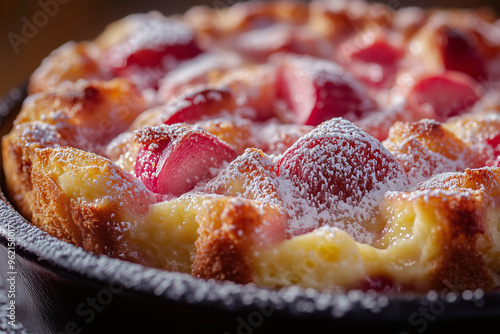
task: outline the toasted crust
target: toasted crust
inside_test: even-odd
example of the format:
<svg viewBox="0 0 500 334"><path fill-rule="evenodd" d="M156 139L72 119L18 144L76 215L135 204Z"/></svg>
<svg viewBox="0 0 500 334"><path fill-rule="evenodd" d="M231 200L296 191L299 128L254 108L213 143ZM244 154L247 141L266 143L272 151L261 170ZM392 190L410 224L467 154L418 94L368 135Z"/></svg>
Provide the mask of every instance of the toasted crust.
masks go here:
<svg viewBox="0 0 500 334"><path fill-rule="evenodd" d="M199 210L197 219L200 226L198 230L199 237L196 242L196 256L193 265L193 275L197 277L229 280L240 283L247 283L255 281L254 274L254 252L268 247L285 239L286 235L283 214L275 208L260 202L226 197L216 197L213 199L204 201Z"/></svg>
<svg viewBox="0 0 500 334"><path fill-rule="evenodd" d="M375 247L389 250L410 245L414 242L404 236L404 231L413 230L412 240L416 240L419 249L427 249L430 255L426 261L428 265L423 270L429 276L418 284L424 284L424 289L453 289L458 290L479 288L490 289L499 284L500 272L497 264L498 258L498 220L490 217L498 213L498 203L495 198L500 188L500 170L496 168L469 170L463 173L452 173L441 175L419 185L419 189L409 193L393 194L385 203L386 207L391 209L385 213L390 216L385 230L386 234ZM415 235L415 231L420 231L421 235ZM394 241L397 246L390 246Z"/></svg>
<svg viewBox="0 0 500 334"><path fill-rule="evenodd" d="M71 146L91 151L97 151L102 150L101 146L106 144L120 133L127 129L135 118L147 108L147 104L138 89L129 80L119 78L108 81L88 81L82 80L76 83L66 82L48 91L30 96L24 103L21 111L15 121L15 125L32 122L42 122L48 124L57 124L59 131L64 125L64 131L60 134Z"/></svg>
<svg viewBox="0 0 500 334"><path fill-rule="evenodd" d="M72 220L75 224L76 232L81 234L81 247L87 250L99 254L104 254L110 256L132 261L137 260L134 253L136 249L131 248L123 238L123 232L125 228L122 223L114 218L115 212L120 211L116 203L111 203L104 205L96 205L81 199L79 200L72 200L69 207Z"/></svg>
<svg viewBox="0 0 500 334"><path fill-rule="evenodd" d="M198 218L200 226L199 231L200 236L196 242L197 252L192 271L194 276L204 278L213 278L221 280L230 280L239 283L248 283L252 281L253 267L250 255L251 241L250 237L252 229L260 222L261 217L251 204L240 200L234 200L228 199L204 203L204 207L201 211Z"/></svg>
<svg viewBox="0 0 500 334"><path fill-rule="evenodd" d="M78 43L72 42L68 42L49 55L31 77L28 89L30 94L46 91L56 86L62 82L67 81L74 82L82 78L91 80L104 79L105 75L99 69L98 61L100 50L93 42L82 42Z"/></svg>
<svg viewBox="0 0 500 334"><path fill-rule="evenodd" d="M70 197L64 193L50 177L46 177L44 173L35 167L32 179L34 188L32 200L30 207L32 214L31 222L50 234L68 242L78 245L82 245L82 232L73 220L71 212L71 205L72 201Z"/></svg>
<svg viewBox="0 0 500 334"><path fill-rule="evenodd" d="M193 275L199 277L233 281L239 283L247 283L252 282L253 266L250 255L251 241L249 237L253 228L260 222L261 217L250 203L229 199L206 203L198 216L200 227L198 232L200 236L196 242L196 258L193 265Z"/></svg>
<svg viewBox="0 0 500 334"><path fill-rule="evenodd" d="M424 120L419 122L409 123L397 122L392 126L388 137L384 142L384 146L398 159L410 178L417 181L425 180L434 175L446 171L463 171L466 167L473 168L484 165L484 160L479 153L474 151L470 146L445 128L438 121Z"/></svg>
<svg viewBox="0 0 500 334"><path fill-rule="evenodd" d="M5 173L10 177L6 178L7 189L21 213L29 220L32 215L32 192L31 169L33 152L38 148L55 147L74 147L87 151L102 152L106 143L128 127L138 114L146 108L145 102L134 86L125 80L118 79L108 82L92 82L66 83L48 91L39 93L31 96L24 102L22 109L15 121L13 130L7 135L2 138L2 153Z"/></svg>
<svg viewBox="0 0 500 334"><path fill-rule="evenodd" d="M74 148L46 148L34 150L31 178L33 186L33 200L30 204L32 215L31 222L49 233L90 251L124 259L138 261L136 247L131 240L130 234L136 229L137 221L148 212L148 206L156 201L154 195L129 174L106 159L95 154L78 150ZM131 206L126 208L124 202ZM90 187L84 185L91 183Z"/></svg>
<svg viewBox="0 0 500 334"><path fill-rule="evenodd" d="M2 138L2 154L4 173L7 175L6 182L8 193L13 197L13 202L24 217L30 220L32 215L31 204L33 202L32 195L33 188L31 179L32 163L32 156L35 149L43 147L52 147L65 146L66 143L54 126L37 123L25 123L17 126L7 135ZM43 134L41 138L39 134Z"/></svg>
<svg viewBox="0 0 500 334"><path fill-rule="evenodd" d="M443 226L440 237L440 241L443 245L440 260L433 269L432 277L429 284L434 289L454 288L461 291L466 287L473 290L479 288L488 290L494 287L495 280L491 272L487 267L484 255L480 251L480 238L484 233L483 226L483 210L481 201L477 201L473 198L466 198L458 196L442 206L443 199L438 197L432 199L432 205L438 208L435 219Z"/></svg>

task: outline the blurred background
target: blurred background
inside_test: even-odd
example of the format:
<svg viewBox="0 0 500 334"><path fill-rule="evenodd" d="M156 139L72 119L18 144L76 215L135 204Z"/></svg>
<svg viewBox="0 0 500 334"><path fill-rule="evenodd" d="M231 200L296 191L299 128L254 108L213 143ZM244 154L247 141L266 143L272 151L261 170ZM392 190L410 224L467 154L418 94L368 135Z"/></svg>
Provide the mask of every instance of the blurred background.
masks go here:
<svg viewBox="0 0 500 334"><path fill-rule="evenodd" d="M0 96L6 94L10 89L26 81L29 76L39 65L42 59L58 46L70 40L80 41L93 39L109 23L131 13L138 12L145 12L155 9L167 14L180 14L193 5L205 5L218 8L228 6L240 0L177 0L173 1L161 0L63 0L0 0ZM386 0L378 2L388 3L392 5L428 7L432 6L449 7L470 7L489 6L500 14L500 0ZM39 27L34 26L35 30L29 30L27 22L37 22ZM48 15L40 14L45 11Z"/></svg>

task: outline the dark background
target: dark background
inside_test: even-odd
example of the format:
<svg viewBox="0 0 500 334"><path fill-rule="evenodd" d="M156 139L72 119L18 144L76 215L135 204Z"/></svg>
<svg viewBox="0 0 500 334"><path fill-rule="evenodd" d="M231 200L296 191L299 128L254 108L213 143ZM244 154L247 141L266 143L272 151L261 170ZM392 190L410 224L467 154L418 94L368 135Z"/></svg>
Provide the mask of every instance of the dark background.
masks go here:
<svg viewBox="0 0 500 334"><path fill-rule="evenodd" d="M128 14L136 12L145 12L155 9L167 14L182 13L192 5L205 5L213 7L222 7L227 6L239 0L179 0L173 1L161 0L112 0L108 1L86 0L0 0L0 96L4 95L11 88L25 81L38 66L43 58L60 45L71 40L79 41L92 39L103 30L107 24ZM484 0L387 0L382 2L404 6L411 6L474 7L488 5L493 6L496 12L500 14L500 5L499 1ZM35 31L32 37L19 43L17 53L8 36L22 36L22 30L26 20L32 23L37 14L42 10L41 3L51 3L58 2L57 13L48 19L46 23Z"/></svg>

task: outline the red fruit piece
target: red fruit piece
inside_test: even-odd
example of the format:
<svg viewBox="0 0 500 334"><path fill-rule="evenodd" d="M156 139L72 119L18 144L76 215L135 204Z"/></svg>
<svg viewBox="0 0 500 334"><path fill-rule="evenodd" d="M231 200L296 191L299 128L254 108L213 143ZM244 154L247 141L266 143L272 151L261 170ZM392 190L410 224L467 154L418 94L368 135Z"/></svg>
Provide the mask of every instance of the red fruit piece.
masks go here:
<svg viewBox="0 0 500 334"><path fill-rule="evenodd" d="M312 202L324 203L330 195L335 195L341 201L353 200L356 202L362 199L367 193L376 188L379 182L387 182L394 178L406 179L404 171L399 163L390 152L385 149L379 141L367 134L347 120L336 118L324 123L297 141L283 156L278 164L277 173L290 179L297 186L303 189Z"/></svg>
<svg viewBox="0 0 500 334"><path fill-rule="evenodd" d="M278 70L278 76L277 85L278 97L285 101L292 112L290 116L292 122L298 124L313 125L315 126L334 117L342 117L353 120L359 118L364 112L374 107L363 88L352 76L347 73L338 65L332 62L307 56L300 56L290 55L280 59L281 65Z"/></svg>
<svg viewBox="0 0 500 334"><path fill-rule="evenodd" d="M462 24L448 16L437 13L429 18L427 22L409 42L409 52L420 58L422 63L428 71L433 72L447 70L451 70L464 73L479 81L486 79L486 66L485 61L480 53L481 45L474 32L474 28L470 27L468 23ZM481 19L476 18L472 19L476 22L479 27Z"/></svg>
<svg viewBox="0 0 500 334"><path fill-rule="evenodd" d="M214 169L221 168L225 163L234 160L238 154L227 144L205 131L192 128L186 125L173 125L171 126L145 127L136 132L136 139L141 145L135 165L135 175L145 184L147 188L156 193L178 196L193 189L199 182L207 180L214 176Z"/></svg>
<svg viewBox="0 0 500 334"><path fill-rule="evenodd" d="M496 156L498 157L494 160L491 160L487 162L487 166L494 167L500 167L500 156Z"/></svg>
<svg viewBox="0 0 500 334"><path fill-rule="evenodd" d="M205 118L219 114L225 111L230 112L234 110L235 106L235 102L232 93L226 89L202 88L192 91L190 91L165 106L163 113L160 117L163 123L169 125L177 123L186 123L191 124Z"/></svg>
<svg viewBox="0 0 500 334"><path fill-rule="evenodd" d="M445 71L444 73L435 75L428 75L421 78L412 88L407 97L409 107L417 111L423 110L426 113L432 113L435 119L442 122L448 118L462 114L468 111L478 100L482 94L479 84L468 76L459 72L449 71Z"/></svg>
<svg viewBox="0 0 500 334"><path fill-rule="evenodd" d="M391 44L387 40L381 39L376 39L369 44L362 46L354 46L350 54L350 58L354 60L390 66L394 66L403 55L403 51Z"/></svg>
<svg viewBox="0 0 500 334"><path fill-rule="evenodd" d="M123 76L130 74L130 68L136 66L140 68L147 67L165 71L168 70L168 65L164 64L165 57L170 56L169 62L177 60L189 59L201 53L200 49L197 45L194 39L194 33L191 28L184 23L174 19L170 19L156 13L140 14L132 15L124 19L126 31L119 41L111 45L106 51L104 59L106 64L115 75Z"/></svg>
<svg viewBox="0 0 500 334"><path fill-rule="evenodd" d="M346 229L358 241L369 241L384 228L372 220L385 193L390 190L400 190L409 183L402 167L390 152L377 140L367 134L347 120L336 118L322 124L296 142L283 156L277 165L277 175L291 181L292 189L288 189L289 193L297 192L301 198L297 200L292 197L290 208L296 212L289 217L299 216L297 221L290 225L301 233L325 223ZM311 226L303 226L304 222L315 218L316 223ZM286 191L284 196L290 198ZM309 206L303 204L305 199Z"/></svg>
<svg viewBox="0 0 500 334"><path fill-rule="evenodd" d="M498 134L492 137L493 138L486 139L486 144L488 144L492 149L492 158L486 161L486 166L500 167L500 134Z"/></svg>
<svg viewBox="0 0 500 334"><path fill-rule="evenodd" d="M458 71L469 75L477 80L486 79L486 74L485 63L473 42L467 35L459 30L448 27L441 27L439 35L442 55L444 67L449 70Z"/></svg>
<svg viewBox="0 0 500 334"><path fill-rule="evenodd" d="M398 68L398 63L403 55L403 49L388 42L388 37L384 35L385 39L379 38L367 38L364 34L348 41L341 47L341 59L350 72L368 85L378 88L388 87L392 85Z"/></svg>
<svg viewBox="0 0 500 334"><path fill-rule="evenodd" d="M500 154L500 134L498 134L493 137L486 140L486 143L492 147L493 149L493 153L497 156L499 156Z"/></svg>

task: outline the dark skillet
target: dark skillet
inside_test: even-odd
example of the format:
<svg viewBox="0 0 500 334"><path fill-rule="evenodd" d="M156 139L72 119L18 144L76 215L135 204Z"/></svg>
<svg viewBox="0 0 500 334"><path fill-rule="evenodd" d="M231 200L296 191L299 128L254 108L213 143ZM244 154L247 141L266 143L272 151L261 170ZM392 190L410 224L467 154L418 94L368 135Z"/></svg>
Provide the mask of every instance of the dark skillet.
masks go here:
<svg viewBox="0 0 500 334"><path fill-rule="evenodd" d="M27 222L9 203L7 197L1 192L0 209L0 275L4 283L11 276L8 264L9 224L15 231L15 291L16 321L23 323L30 333L192 333L292 333L301 332L358 333L420 333L465 331L498 333L500 329L500 292L455 294L451 291L439 291L423 296L406 294L397 296L354 291L347 294L337 294L293 287L279 290L269 290L250 285L240 285L227 282L207 281L194 278L189 275L163 271L91 253L50 236ZM11 92L0 104L1 135L8 132L26 94L26 86ZM1 182L4 190L4 176L2 172Z"/></svg>

